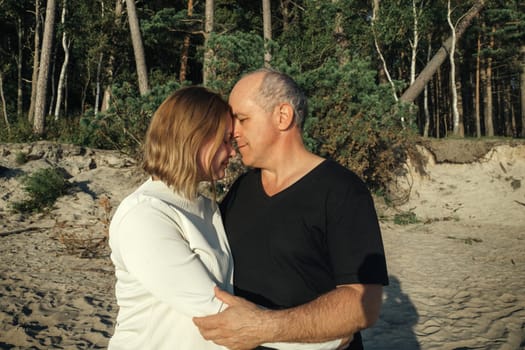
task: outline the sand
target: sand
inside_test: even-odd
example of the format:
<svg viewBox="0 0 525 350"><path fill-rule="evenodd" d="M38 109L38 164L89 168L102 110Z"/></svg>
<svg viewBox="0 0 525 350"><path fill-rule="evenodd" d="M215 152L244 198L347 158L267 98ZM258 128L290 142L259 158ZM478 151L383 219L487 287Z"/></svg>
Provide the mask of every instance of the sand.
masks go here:
<svg viewBox="0 0 525 350"><path fill-rule="evenodd" d="M363 332L366 349L525 349L525 198L525 143L504 142L479 148L466 159L450 153L448 157L437 146L420 149L424 173L416 171L416 162L408 162L404 176L398 177L394 206L387 206L378 198L376 202L381 222L391 284L384 289L384 302L380 319L374 327ZM114 276L106 241L108 219L122 198L146 178L132 159L116 152L87 149L75 146L41 142L32 144L0 144L0 349L105 349L113 330L117 308L114 293ZM72 185L51 210L42 214L27 215L15 214L10 209L10 204L23 198L20 176L51 165L62 166ZM17 166L15 159L19 152L29 154L30 162ZM411 223L404 225L395 224L394 216L412 217ZM464 154L463 147L452 146L455 153Z"/></svg>

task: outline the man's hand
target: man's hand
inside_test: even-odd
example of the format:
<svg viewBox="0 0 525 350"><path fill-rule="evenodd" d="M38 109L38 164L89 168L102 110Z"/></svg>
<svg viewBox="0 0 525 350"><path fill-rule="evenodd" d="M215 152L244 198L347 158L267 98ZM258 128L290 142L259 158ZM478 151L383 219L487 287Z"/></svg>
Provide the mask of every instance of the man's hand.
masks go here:
<svg viewBox="0 0 525 350"><path fill-rule="evenodd" d="M254 304L242 298L234 296L216 287L215 288L215 296L229 306L227 309L217 314L204 317L194 317L193 321L198 328L205 339L209 340L233 350L252 349L265 342L264 335L271 325L267 322L263 322L263 314L265 311Z"/></svg>

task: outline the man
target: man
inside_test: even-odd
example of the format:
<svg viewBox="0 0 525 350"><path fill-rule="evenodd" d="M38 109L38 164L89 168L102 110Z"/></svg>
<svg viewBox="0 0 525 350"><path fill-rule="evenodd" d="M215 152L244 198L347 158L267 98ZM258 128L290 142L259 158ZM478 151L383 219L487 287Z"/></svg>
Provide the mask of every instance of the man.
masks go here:
<svg viewBox="0 0 525 350"><path fill-rule="evenodd" d="M359 331L371 326L378 319L382 300L382 286L389 284L382 241L376 214L371 196L365 185L354 173L332 161L326 160L308 151L302 141L302 124L307 112L306 99L294 81L286 75L274 71L262 69L245 76L233 88L229 100L235 118L234 135L243 163L251 169L236 181L220 206L234 261L234 273L235 297L217 289L215 294L229 306L223 313L193 320L205 338L233 349L251 349L268 342L322 342L335 339L352 340L347 349L362 349L362 343Z"/></svg>

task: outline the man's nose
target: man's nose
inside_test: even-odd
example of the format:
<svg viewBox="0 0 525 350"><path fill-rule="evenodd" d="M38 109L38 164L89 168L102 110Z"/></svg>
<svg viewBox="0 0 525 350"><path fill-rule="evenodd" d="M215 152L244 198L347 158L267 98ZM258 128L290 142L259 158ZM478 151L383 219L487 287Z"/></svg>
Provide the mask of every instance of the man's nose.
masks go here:
<svg viewBox="0 0 525 350"><path fill-rule="evenodd" d="M240 122L236 117L234 120L233 131L233 133L232 134L234 139L237 139L239 136L239 134L241 126Z"/></svg>

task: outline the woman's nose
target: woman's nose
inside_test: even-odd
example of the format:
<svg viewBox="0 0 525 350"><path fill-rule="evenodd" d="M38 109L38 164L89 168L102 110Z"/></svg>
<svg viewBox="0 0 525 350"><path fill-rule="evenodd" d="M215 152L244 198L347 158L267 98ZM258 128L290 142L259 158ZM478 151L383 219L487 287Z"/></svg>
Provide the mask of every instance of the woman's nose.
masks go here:
<svg viewBox="0 0 525 350"><path fill-rule="evenodd" d="M236 150L235 143L234 145L235 140L233 140L229 143L228 148L229 146L229 154L228 152L229 157L234 157L236 154L237 153Z"/></svg>

